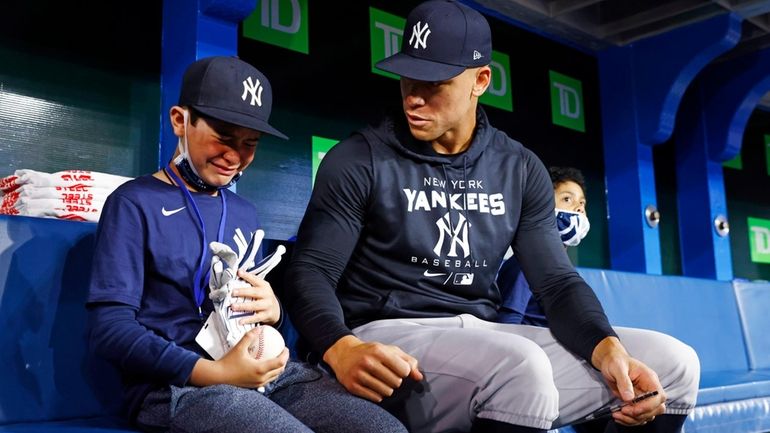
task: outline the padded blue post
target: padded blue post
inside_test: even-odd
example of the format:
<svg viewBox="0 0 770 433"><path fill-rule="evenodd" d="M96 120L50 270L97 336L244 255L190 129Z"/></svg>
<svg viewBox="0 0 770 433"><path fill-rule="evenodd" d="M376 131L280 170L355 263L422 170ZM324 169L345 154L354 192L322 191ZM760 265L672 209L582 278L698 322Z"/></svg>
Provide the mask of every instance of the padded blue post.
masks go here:
<svg viewBox="0 0 770 433"><path fill-rule="evenodd" d="M732 261L729 236L720 237L714 229L713 220L720 215L728 216L721 163L734 157L740 152L745 127L752 112L764 93L770 90L770 49L765 49L717 64L707 69L698 83L697 90L688 95L683 112L681 128L676 132L677 158L677 188L682 265L684 275L705 278L714 278L727 281L733 278Z"/></svg>
<svg viewBox="0 0 770 433"><path fill-rule="evenodd" d="M727 211L721 163L709 159L707 147L709 138L703 129L703 114L700 110L701 92L700 86L683 106L683 113L676 136L676 161L678 222L681 257L683 276L706 278L728 281L733 278L729 237L719 237L713 224L717 215L727 216Z"/></svg>
<svg viewBox="0 0 770 433"><path fill-rule="evenodd" d="M162 101L161 112L161 130L158 166L163 166L169 161L177 146L177 139L173 133L168 117L169 109L178 102L182 74L188 65L199 58L215 55L237 55L238 24L256 9L257 0L165 0L163 6L161 96Z"/></svg>
<svg viewBox="0 0 770 433"><path fill-rule="evenodd" d="M623 47L612 48L599 53L601 100L608 210L611 265L613 269L658 274L662 273L659 233L657 229L647 225L644 214L647 205L657 206L652 151L651 146L663 142L671 135L678 107L686 89L699 71L717 56L736 44L740 35L740 19L733 13L688 26ZM674 216L663 214L663 218Z"/></svg>

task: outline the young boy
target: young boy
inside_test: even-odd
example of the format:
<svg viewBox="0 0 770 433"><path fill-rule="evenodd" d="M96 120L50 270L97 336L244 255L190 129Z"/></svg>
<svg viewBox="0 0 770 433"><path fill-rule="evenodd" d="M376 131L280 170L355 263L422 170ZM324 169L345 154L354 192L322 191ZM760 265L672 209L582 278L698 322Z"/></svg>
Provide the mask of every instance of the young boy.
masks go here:
<svg viewBox="0 0 770 433"><path fill-rule="evenodd" d="M179 143L171 163L154 174L142 176L119 187L106 201L99 225L88 305L92 327L90 341L96 352L115 363L122 372L128 416L145 431L218 432L406 432L398 421L374 404L350 395L323 371L298 362L289 362L288 349L273 359L256 359L248 352L258 339L261 327L251 330L224 356L215 362L196 342L196 337L213 308L208 292L209 244L214 240L236 249L233 236L237 229L249 234L259 229L255 206L228 190L252 161L262 133L287 138L268 123L273 94L267 78L257 69L234 57L208 57L192 63L184 74L179 104L170 109L170 120ZM249 300L233 306L246 315L242 324L259 323L276 326L281 318L281 307L269 283L240 270L238 276L251 285L232 294Z"/></svg>
<svg viewBox="0 0 770 433"><path fill-rule="evenodd" d="M565 246L577 246L590 228L586 213L585 183L583 175L578 169L571 167L550 167L549 172L554 191L557 224L561 239ZM529 325L547 327L548 323L542 307L532 294L529 284L525 278L518 260L513 256L504 262L498 273L497 283L501 293L502 300L497 319L498 322Z"/></svg>

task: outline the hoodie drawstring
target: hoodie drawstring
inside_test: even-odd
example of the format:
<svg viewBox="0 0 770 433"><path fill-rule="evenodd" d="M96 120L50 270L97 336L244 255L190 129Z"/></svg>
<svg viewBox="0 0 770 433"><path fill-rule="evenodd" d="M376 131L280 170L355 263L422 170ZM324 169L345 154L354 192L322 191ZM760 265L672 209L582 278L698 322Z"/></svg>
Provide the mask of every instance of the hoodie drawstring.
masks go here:
<svg viewBox="0 0 770 433"><path fill-rule="evenodd" d="M474 258L471 237L471 223L469 217L467 202L467 189L469 184L467 174L468 156L463 154L463 181L466 187L466 191L463 195L463 199L464 203L463 206L465 213L466 222L468 229L468 246L470 254L471 263L474 263Z"/></svg>

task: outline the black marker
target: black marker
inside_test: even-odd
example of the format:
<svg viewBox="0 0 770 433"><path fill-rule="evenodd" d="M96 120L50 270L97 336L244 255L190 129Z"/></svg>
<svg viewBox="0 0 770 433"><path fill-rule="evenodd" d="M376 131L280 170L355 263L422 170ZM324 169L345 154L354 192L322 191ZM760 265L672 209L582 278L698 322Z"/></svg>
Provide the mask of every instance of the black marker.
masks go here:
<svg viewBox="0 0 770 433"><path fill-rule="evenodd" d="M651 397L658 395L658 390L642 394L636 397L629 402L624 402L611 406L600 409L588 415L585 419L587 421L607 416L615 412L620 411L622 407L629 405L634 404Z"/></svg>

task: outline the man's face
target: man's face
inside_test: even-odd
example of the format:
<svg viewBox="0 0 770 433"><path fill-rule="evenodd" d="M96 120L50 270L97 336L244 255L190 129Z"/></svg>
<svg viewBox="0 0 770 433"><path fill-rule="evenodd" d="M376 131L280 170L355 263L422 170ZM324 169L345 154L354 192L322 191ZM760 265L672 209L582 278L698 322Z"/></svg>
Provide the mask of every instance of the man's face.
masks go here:
<svg viewBox="0 0 770 433"><path fill-rule="evenodd" d="M430 82L413 80L405 77L401 78L402 105L412 135L419 140L431 142L436 141L450 143L465 132L464 128L475 125L476 105L477 98L481 95L488 85L489 73L489 67L467 69L458 76L442 82Z"/></svg>
<svg viewBox="0 0 770 433"><path fill-rule="evenodd" d="M572 181L565 181L558 184L554 189L555 205L557 209L565 210L585 214L586 200L583 190L578 184Z"/></svg>
<svg viewBox="0 0 770 433"><path fill-rule="evenodd" d="M211 186L222 186L228 184L236 174L246 169L253 160L257 145L262 134L261 132L212 119L199 118L195 124L188 123L187 130L188 149L190 161L202 179Z"/></svg>

